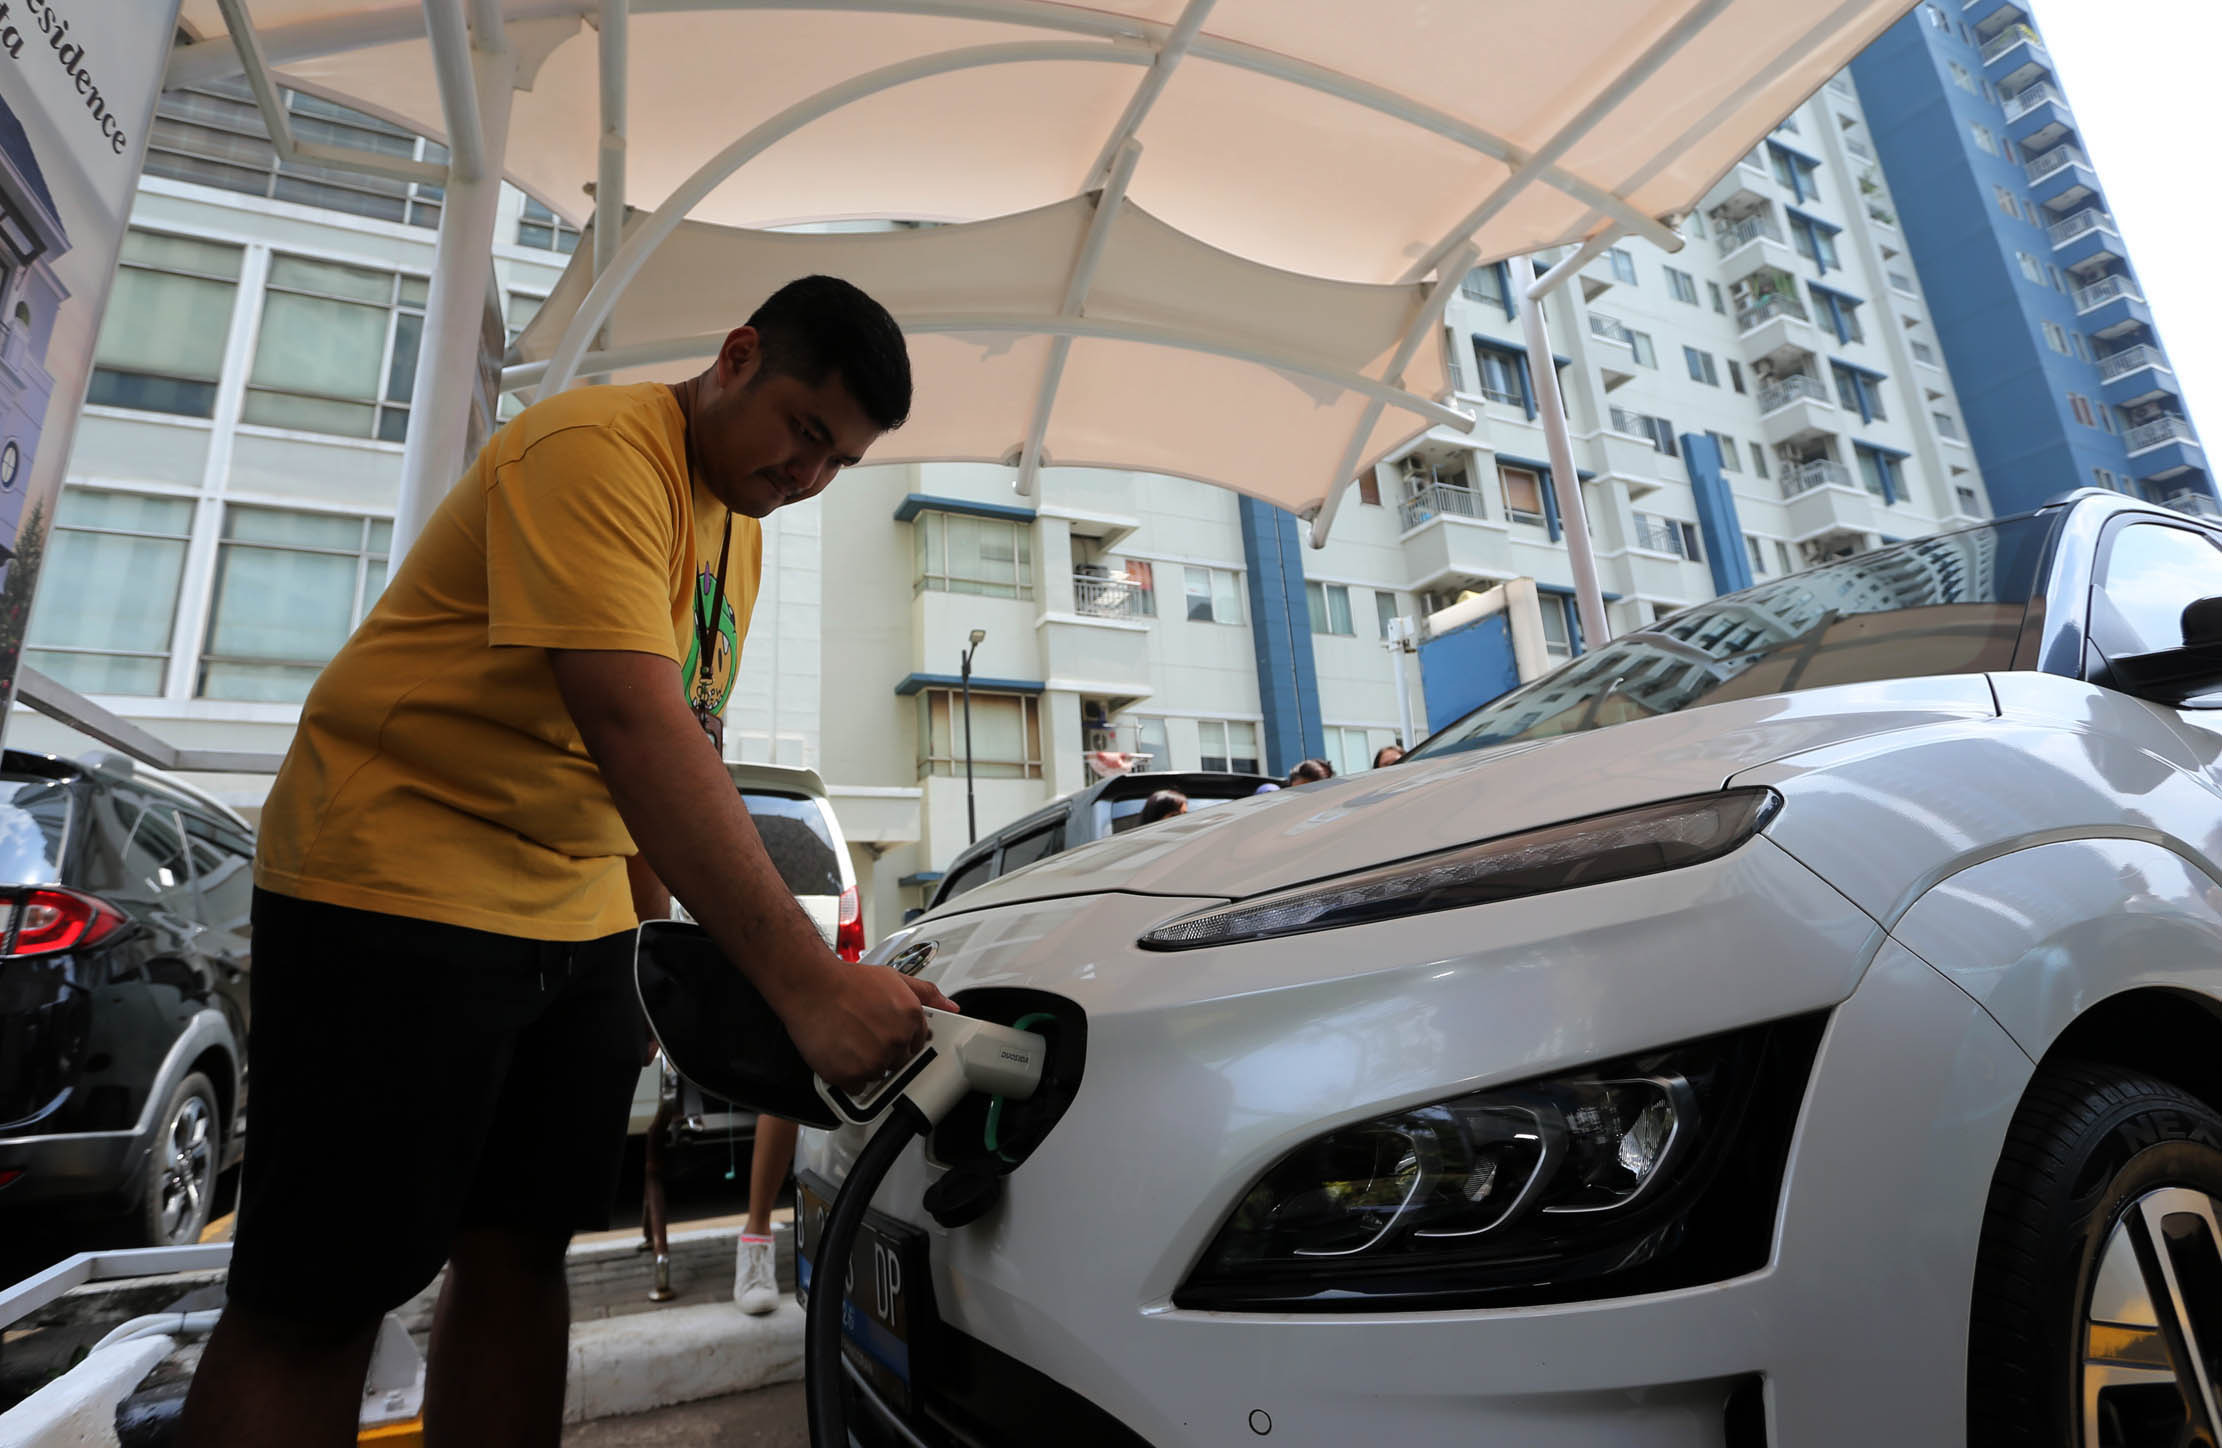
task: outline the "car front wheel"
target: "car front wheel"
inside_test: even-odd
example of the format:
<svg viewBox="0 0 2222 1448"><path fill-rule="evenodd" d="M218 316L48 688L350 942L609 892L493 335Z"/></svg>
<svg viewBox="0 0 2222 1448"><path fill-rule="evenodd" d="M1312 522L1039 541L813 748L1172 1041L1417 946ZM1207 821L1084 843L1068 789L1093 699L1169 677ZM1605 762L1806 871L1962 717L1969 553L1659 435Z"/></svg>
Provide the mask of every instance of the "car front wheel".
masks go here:
<svg viewBox="0 0 2222 1448"><path fill-rule="evenodd" d="M2123 1067L2064 1062L2044 1068L2032 1082L2013 1121L1988 1200L1975 1284L1969 1365L1969 1443L1977 1448L2043 1444L2103 1448L2215 1448L2222 1414L2222 1113L2175 1086Z"/></svg>
<svg viewBox="0 0 2222 1448"><path fill-rule="evenodd" d="M216 1190L222 1131L215 1090L206 1076L196 1072L186 1076L175 1089L157 1120L157 1130L144 1172L144 1192L136 1223L141 1240L152 1247L196 1244L210 1219Z"/></svg>

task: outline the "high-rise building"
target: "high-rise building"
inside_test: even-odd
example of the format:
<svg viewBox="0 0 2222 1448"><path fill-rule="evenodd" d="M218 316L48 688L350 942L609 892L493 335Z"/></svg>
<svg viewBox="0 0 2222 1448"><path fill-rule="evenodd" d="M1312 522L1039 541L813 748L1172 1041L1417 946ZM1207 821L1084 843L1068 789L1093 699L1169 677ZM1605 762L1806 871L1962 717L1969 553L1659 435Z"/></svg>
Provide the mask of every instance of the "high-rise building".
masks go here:
<svg viewBox="0 0 2222 1448"><path fill-rule="evenodd" d="M2028 0L1927 0L1886 33L1851 66L1919 276L1936 302L1932 314L1997 511L2019 511L2076 487L2096 485L2203 511L2215 511L2213 481L2176 377Z"/></svg>
<svg viewBox="0 0 2222 1448"><path fill-rule="evenodd" d="M1322 550L1290 514L1177 477L1048 467L1033 498L1015 495L1012 469L982 465L866 467L766 523L765 573L727 726L731 755L819 769L848 834L875 934L891 928L967 842L959 662L973 629L972 750L980 827L989 830L1090 781L1092 751L1141 753L1153 768L1284 771L1309 754L1356 771L1401 730L1388 627L1514 577L1537 581L1548 655L1581 651L1564 531L1513 292L1515 268L1490 264L1466 276L1444 319L1459 405L1479 419L1473 433L1436 430L1356 484ZM243 94L217 89L171 95L162 110L34 612L28 662L182 746L283 750L310 681L382 587L438 193L277 163ZM1545 306L1610 623L1617 632L1763 578L1986 515L1983 482L1857 94L1840 75L1734 168L1687 223L1678 253L1631 241L1588 262ZM544 206L511 192L496 252L497 285L513 333L551 289L577 234ZM400 155L432 146L371 118L296 96L298 114ZM47 720L18 714L10 744L77 752L87 746ZM198 780L251 813L268 782L248 775ZM1410 668L1406 705L1428 718L1421 669Z"/></svg>

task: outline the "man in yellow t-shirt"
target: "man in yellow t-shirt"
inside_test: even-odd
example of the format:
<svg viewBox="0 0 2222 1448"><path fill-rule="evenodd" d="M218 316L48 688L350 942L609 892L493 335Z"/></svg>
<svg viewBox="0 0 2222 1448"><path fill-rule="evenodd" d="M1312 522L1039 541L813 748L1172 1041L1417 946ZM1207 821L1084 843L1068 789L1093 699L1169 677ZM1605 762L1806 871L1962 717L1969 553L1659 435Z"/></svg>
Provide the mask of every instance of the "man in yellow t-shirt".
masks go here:
<svg viewBox="0 0 2222 1448"><path fill-rule="evenodd" d="M925 1045L924 1005L953 1008L931 985L838 961L772 866L714 742L759 582L762 516L818 493L909 411L911 380L902 334L883 308L846 282L815 276L785 286L726 338L714 365L684 383L577 389L528 408L493 438L427 523L370 614L317 681L265 809L258 845L249 1057L253 1115L227 1309L195 1374L181 1440L193 1445L349 1445L377 1324L448 1265L432 1336L426 1404L428 1444L557 1444L569 1323L564 1250L574 1231L607 1225L644 1040L629 967L637 917L667 913L666 883L778 1011L812 1068L836 1083L870 1080Z"/></svg>

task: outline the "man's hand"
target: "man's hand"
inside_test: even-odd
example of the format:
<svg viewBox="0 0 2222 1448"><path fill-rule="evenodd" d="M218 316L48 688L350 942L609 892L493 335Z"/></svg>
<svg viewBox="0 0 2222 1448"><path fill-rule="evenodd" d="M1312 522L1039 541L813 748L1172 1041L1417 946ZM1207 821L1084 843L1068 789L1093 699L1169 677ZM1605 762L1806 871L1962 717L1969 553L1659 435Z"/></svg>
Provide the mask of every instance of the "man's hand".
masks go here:
<svg viewBox="0 0 2222 1448"><path fill-rule="evenodd" d="M926 1048L929 1033L924 1007L954 1012L960 1008L930 984L885 968L846 965L832 973L824 1000L782 1016L804 1060L819 1077L852 1092L889 1074Z"/></svg>
<svg viewBox="0 0 2222 1448"><path fill-rule="evenodd" d="M851 966L834 955L774 867L730 776L687 705L676 663L661 656L630 651L548 651L559 691L642 857L633 879L660 878L775 1009L812 1069L837 1086L865 1085L911 1057L927 1041L923 1005L956 1010L938 990L889 969Z"/></svg>

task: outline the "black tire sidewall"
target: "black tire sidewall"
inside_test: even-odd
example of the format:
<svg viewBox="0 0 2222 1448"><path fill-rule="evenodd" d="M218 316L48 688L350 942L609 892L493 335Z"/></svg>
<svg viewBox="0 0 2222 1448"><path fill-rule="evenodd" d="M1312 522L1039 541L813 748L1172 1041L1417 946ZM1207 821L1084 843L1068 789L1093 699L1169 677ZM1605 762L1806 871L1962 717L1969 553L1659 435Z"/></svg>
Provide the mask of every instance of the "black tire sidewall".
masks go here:
<svg viewBox="0 0 2222 1448"><path fill-rule="evenodd" d="M2222 1115L2178 1088L2124 1068L2078 1067L2056 1074L2050 1084L2072 1091L2109 1090L2130 1094L2081 1119L2067 1119L2055 1100L2032 1096L2015 1122L2014 1140L2043 1144L2068 1170L2048 1177L2009 1153L1997 1174L1977 1272L1970 1382L1971 1444L2081 1443L2080 1379L2085 1319L2101 1255L2117 1226L2138 1200L2155 1190L2178 1186L2222 1199ZM1984 1361L1983 1325L1987 1314L2025 1315L2040 1361L2021 1365L2034 1392L1985 1392L2001 1365ZM2033 1241L2034 1274L2003 1269L1996 1239L2000 1198L2018 1190L2042 1207Z"/></svg>
<svg viewBox="0 0 2222 1448"><path fill-rule="evenodd" d="M177 1084L157 1116L142 1173L141 1200L135 1224L136 1234L148 1246L191 1245L212 1217L222 1158L223 1130L220 1102L212 1082L203 1073L190 1072ZM167 1143L174 1123L186 1101L198 1095L207 1107L210 1124L210 1171L199 1218L187 1242L171 1242L164 1236L161 1219Z"/></svg>

